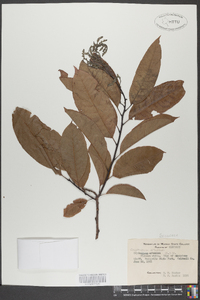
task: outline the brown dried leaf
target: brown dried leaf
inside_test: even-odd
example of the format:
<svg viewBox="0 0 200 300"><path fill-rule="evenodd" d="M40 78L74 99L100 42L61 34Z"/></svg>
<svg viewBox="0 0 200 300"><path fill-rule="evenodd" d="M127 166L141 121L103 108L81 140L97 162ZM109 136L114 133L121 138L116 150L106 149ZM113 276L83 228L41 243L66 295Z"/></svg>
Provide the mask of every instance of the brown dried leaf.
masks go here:
<svg viewBox="0 0 200 300"><path fill-rule="evenodd" d="M135 187L128 184L120 184L116 185L110 188L107 192L107 194L118 194L125 195L133 197L140 198L146 200L143 194L136 188Z"/></svg>
<svg viewBox="0 0 200 300"><path fill-rule="evenodd" d="M156 165L162 160L163 155L163 151L155 147L148 146L144 146L142 147L138 147L127 152L117 160L116 164L115 164L113 172L113 176L120 178L132 175L142 174L147 173L153 170Z"/></svg>
<svg viewBox="0 0 200 300"><path fill-rule="evenodd" d="M65 111L71 118L80 129L90 142L93 146L98 154L103 164L106 164L108 155L108 151L106 142L104 137L98 126L90 119L86 116L80 112L68 109L65 108Z"/></svg>
<svg viewBox="0 0 200 300"><path fill-rule="evenodd" d="M160 68L161 60L161 48L159 42L160 37L153 42L146 52L139 65L137 69L130 89L129 94L130 103L133 104L139 103L141 102L147 97L154 86L158 76Z"/></svg>
<svg viewBox="0 0 200 300"><path fill-rule="evenodd" d="M73 96L77 107L79 111L89 117L98 126L105 137L112 137L114 133L117 122L117 114L108 97L102 90L103 89L98 89L98 82L88 73L84 71L75 69L75 74L73 80Z"/></svg>
<svg viewBox="0 0 200 300"><path fill-rule="evenodd" d="M129 114L129 118L131 119L135 117L136 120L141 120L149 118L153 115L150 113L154 110L158 112L159 113L163 113L167 111L167 110L171 108L179 102L185 94L185 89L184 91L183 84L184 82L180 80L176 81L172 81L166 82L155 87L153 89L149 95L143 102L133 105L131 109Z"/></svg>
<svg viewBox="0 0 200 300"><path fill-rule="evenodd" d="M88 156L88 160L87 165L85 171L85 172L82 177L81 181L84 183L85 182L86 184L90 171L90 159Z"/></svg>
<svg viewBox="0 0 200 300"><path fill-rule="evenodd" d="M59 70L61 74L61 76L59 77L61 81L65 86L68 90L72 91L73 87L73 78L68 77L68 75L65 71L61 70Z"/></svg>
<svg viewBox="0 0 200 300"><path fill-rule="evenodd" d="M60 174L61 165L60 148L60 143L61 137L58 132L53 130L40 121L40 119L35 115L31 116L31 112L21 108L17 107L14 112L12 116L13 128L19 142L25 151L33 158L38 162L44 166L52 169L56 174Z"/></svg>
<svg viewBox="0 0 200 300"><path fill-rule="evenodd" d="M91 144L89 148L89 153L91 157L98 175L100 184L101 185L103 184L106 178L108 171L109 168L111 163L111 157L109 152L106 154L108 154L106 162L104 164L102 161L94 147Z"/></svg>
<svg viewBox="0 0 200 300"><path fill-rule="evenodd" d="M81 212L81 211L85 206L87 202L87 200L80 198L79 199L72 201L74 202L68 205L67 206L64 210L64 217L72 217L80 212Z"/></svg>
<svg viewBox="0 0 200 300"><path fill-rule="evenodd" d="M174 122L177 118L169 115L164 114L160 114L145 120L131 130L125 137L121 144L120 149L120 153L124 152L125 151L130 147L146 136L170 123Z"/></svg>
<svg viewBox="0 0 200 300"><path fill-rule="evenodd" d="M98 69L100 69L107 73L109 76L116 80L116 82L120 89L120 85L119 83L116 75L114 71L109 65L101 56L94 52L93 52L91 56L90 57L89 63L91 67Z"/></svg>
<svg viewBox="0 0 200 300"><path fill-rule="evenodd" d="M90 169L90 162L85 139L81 131L75 125L71 123L64 131L61 138L61 145L60 149L62 160L62 165L69 175L72 180L80 187L84 187L89 175Z"/></svg>
<svg viewBox="0 0 200 300"><path fill-rule="evenodd" d="M117 84L112 77L108 75L105 71L96 68L90 67L83 61L81 61L79 68L79 69L84 71L92 75L97 81L103 90L113 102L118 108L121 98L121 92Z"/></svg>

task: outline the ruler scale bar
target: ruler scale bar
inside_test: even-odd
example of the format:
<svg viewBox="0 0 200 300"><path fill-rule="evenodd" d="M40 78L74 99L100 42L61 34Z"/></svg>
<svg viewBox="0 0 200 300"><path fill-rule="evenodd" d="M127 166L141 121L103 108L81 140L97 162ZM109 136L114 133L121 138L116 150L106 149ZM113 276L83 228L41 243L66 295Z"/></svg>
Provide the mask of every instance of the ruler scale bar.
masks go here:
<svg viewBox="0 0 200 300"><path fill-rule="evenodd" d="M166 296L166 295L171 296L181 296L185 293L186 296L187 285L145 285L137 286L139 285L133 286L135 285L131 286L117 286L113 287L113 296L116 297L131 297L139 295L140 296Z"/></svg>

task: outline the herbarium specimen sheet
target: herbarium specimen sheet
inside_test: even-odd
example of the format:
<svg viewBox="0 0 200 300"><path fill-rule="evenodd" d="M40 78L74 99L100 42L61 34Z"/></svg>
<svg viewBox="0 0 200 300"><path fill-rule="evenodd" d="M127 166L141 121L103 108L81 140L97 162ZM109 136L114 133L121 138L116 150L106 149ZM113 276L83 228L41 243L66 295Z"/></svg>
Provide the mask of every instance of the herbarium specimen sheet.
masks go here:
<svg viewBox="0 0 200 300"><path fill-rule="evenodd" d="M197 104L196 7L191 5L187 6L120 4L86 4L74 3L72 4L3 5L2 82L2 199L2 284L62 286L72 286L81 285L77 278L82 274L106 274L106 285L127 285L127 244L129 239L168 238L197 240ZM64 272L50 272L30 271L22 272L18 269L17 242L18 238L78 238L78 269ZM62 161L58 160L57 152L61 153ZM54 157L48 152L54 147ZM176 22L172 22L171 16L176 16Z"/></svg>

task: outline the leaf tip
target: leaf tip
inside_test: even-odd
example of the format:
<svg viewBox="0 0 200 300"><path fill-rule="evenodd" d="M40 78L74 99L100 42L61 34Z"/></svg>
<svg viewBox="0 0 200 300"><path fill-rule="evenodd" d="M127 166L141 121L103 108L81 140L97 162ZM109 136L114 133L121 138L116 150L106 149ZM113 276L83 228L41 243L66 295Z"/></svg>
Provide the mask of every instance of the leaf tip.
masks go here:
<svg viewBox="0 0 200 300"><path fill-rule="evenodd" d="M146 201L146 199L144 195L142 194L141 200L142 199Z"/></svg>
<svg viewBox="0 0 200 300"><path fill-rule="evenodd" d="M58 70L60 73L60 77L58 78L68 78L68 73L67 73L64 71L60 69Z"/></svg>
<svg viewBox="0 0 200 300"><path fill-rule="evenodd" d="M176 117L174 117L174 122L175 120L180 118L180 116Z"/></svg>
<svg viewBox="0 0 200 300"><path fill-rule="evenodd" d="M77 75L79 71L74 65L75 73Z"/></svg>

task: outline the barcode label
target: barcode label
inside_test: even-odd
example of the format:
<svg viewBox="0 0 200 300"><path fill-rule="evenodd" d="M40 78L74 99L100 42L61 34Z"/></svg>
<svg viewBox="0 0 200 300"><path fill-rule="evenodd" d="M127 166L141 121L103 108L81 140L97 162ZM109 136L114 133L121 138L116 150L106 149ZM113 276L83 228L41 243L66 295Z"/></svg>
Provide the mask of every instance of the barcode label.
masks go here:
<svg viewBox="0 0 200 300"><path fill-rule="evenodd" d="M107 274L103 273L101 274L79 274L79 285L83 286L84 285L107 285L108 283L108 278Z"/></svg>

